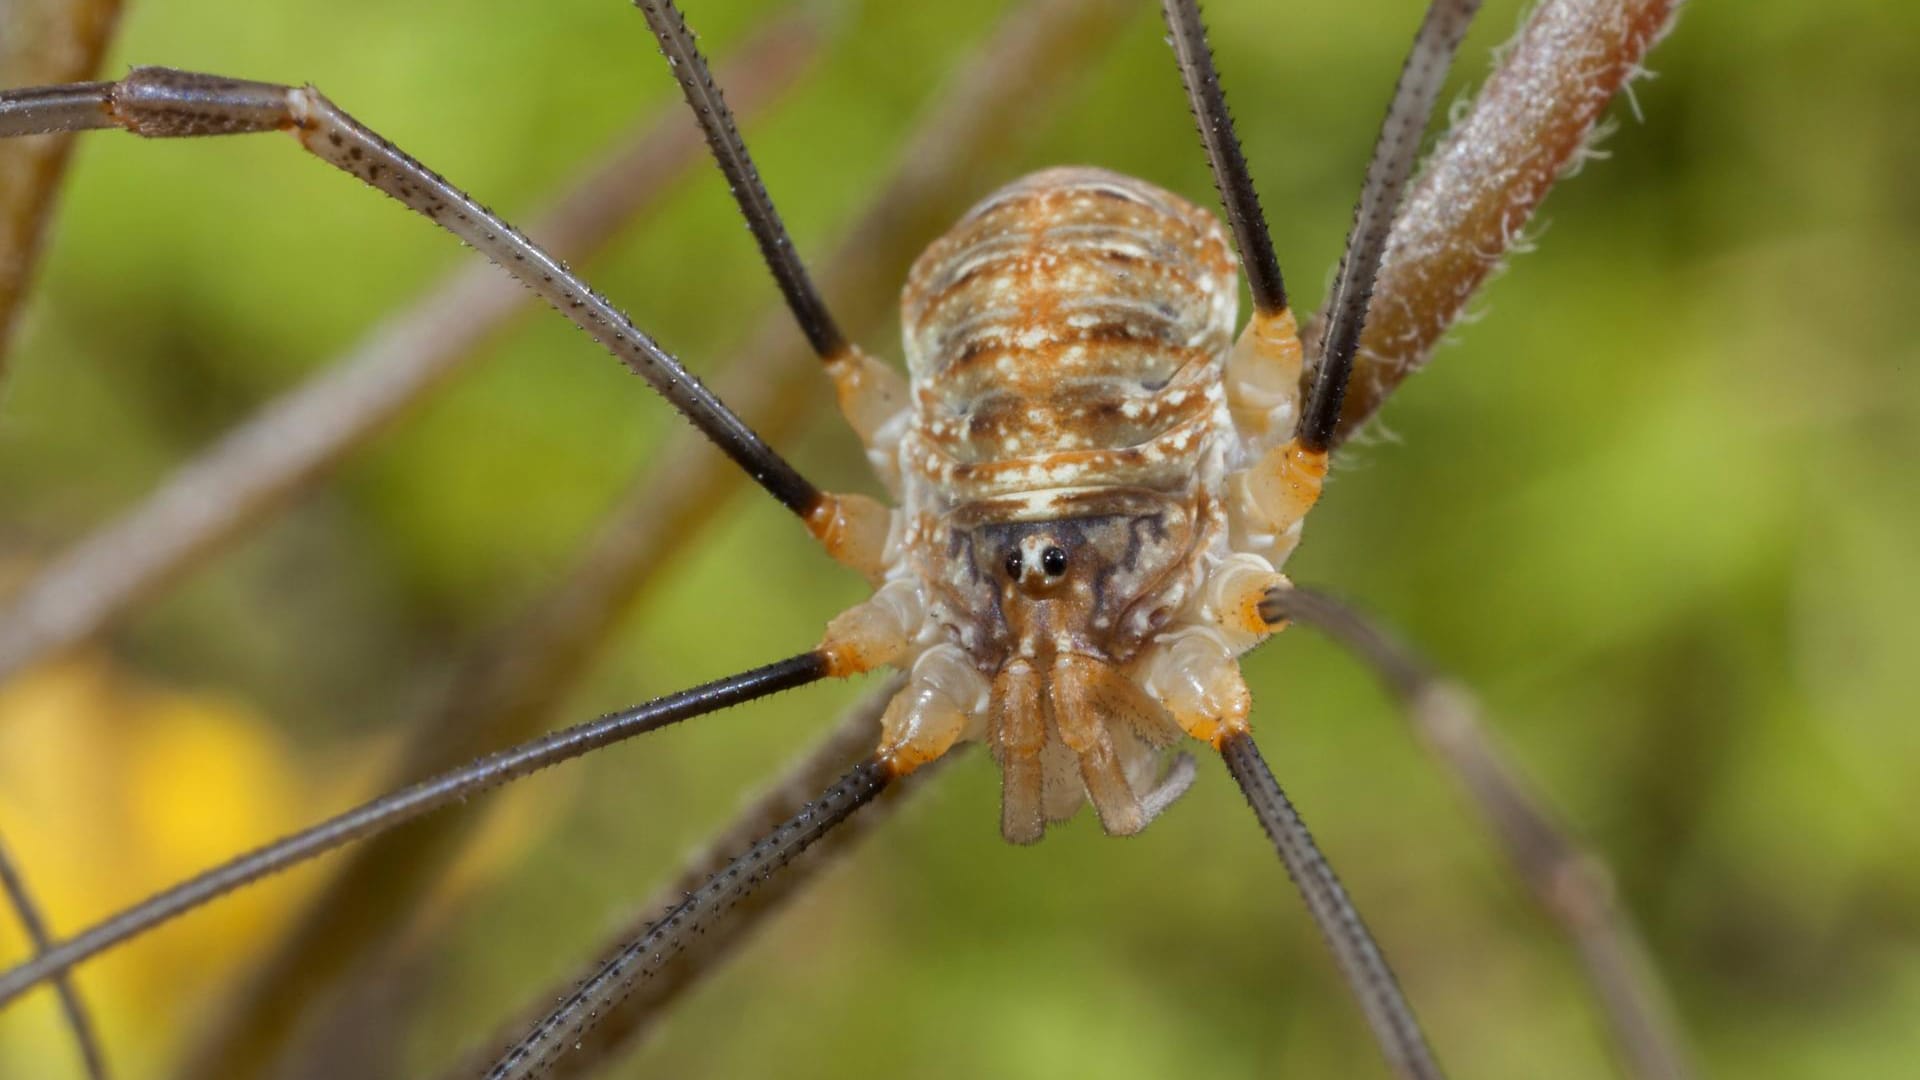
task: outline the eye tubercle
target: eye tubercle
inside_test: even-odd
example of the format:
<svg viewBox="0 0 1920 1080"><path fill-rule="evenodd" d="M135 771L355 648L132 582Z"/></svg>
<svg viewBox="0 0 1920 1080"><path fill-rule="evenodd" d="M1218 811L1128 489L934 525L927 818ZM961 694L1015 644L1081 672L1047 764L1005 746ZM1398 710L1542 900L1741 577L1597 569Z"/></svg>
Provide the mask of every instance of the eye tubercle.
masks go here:
<svg viewBox="0 0 1920 1080"><path fill-rule="evenodd" d="M1041 555L1041 567L1049 576L1058 577L1066 571L1068 562L1067 553L1061 548L1057 546L1048 546Z"/></svg>

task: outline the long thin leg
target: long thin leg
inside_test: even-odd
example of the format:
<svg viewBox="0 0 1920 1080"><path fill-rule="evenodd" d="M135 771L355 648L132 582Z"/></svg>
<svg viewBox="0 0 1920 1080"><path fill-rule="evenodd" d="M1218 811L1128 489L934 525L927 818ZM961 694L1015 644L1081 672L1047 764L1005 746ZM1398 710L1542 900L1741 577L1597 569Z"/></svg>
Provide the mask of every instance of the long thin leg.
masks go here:
<svg viewBox="0 0 1920 1080"><path fill-rule="evenodd" d="M148 137L186 137L286 131L320 159L358 177L471 244L598 341L666 399L782 504L806 521L831 511L831 500L774 451L675 359L556 259L451 184L343 112L314 90L152 67L138 68L121 81L0 92L0 136L118 127Z"/></svg>
<svg viewBox="0 0 1920 1080"><path fill-rule="evenodd" d="M270 845L245 854L168 889L54 946L28 962L0 973L0 1005L86 959L254 881L456 801L636 735L828 677L830 660L823 651L812 651L681 692L537 739L373 800Z"/></svg>
<svg viewBox="0 0 1920 1080"><path fill-rule="evenodd" d="M1163 0L1162 8L1181 75L1221 199L1239 251L1256 311L1267 316L1286 310L1289 305L1281 272L1252 178L1232 120L1207 39L1197 0Z"/></svg>
<svg viewBox="0 0 1920 1080"><path fill-rule="evenodd" d="M60 1008L73 1037L86 1074L92 1080L106 1080L109 1071L90 1016L69 975L63 974L53 980ZM0 844L0 892L4 892L36 953L44 955L51 946L51 940L32 895L4 844Z"/></svg>
<svg viewBox="0 0 1920 1080"><path fill-rule="evenodd" d="M491 747L519 741L551 725L552 704L597 656L607 635L722 509L743 478L691 432L681 432L636 482L561 588L457 669L454 691L418 729L397 780L431 775ZM886 319L901 270L917 255L921 239L965 208L974 171L1002 158L1049 112L1049 107L1138 11L1128 0L1046 0L1013 11L942 89L871 203L821 268L824 285L847 298L842 324L856 336ZM284 944L245 981L232 1014L196 1047L190 1061L244 1062L277 1041L262 1015L284 1000L311 1001L301 991L338 956L364 954L411 913L444 864L472 832L474 815L441 815L357 846ZM782 310L763 319L716 381L716 389L770 442L782 443L818 412L823 387ZM340 1000L365 998L382 965L361 963L340 985ZM806 785L810 795L831 777ZM836 768L854 755L835 757Z"/></svg>
<svg viewBox="0 0 1920 1080"><path fill-rule="evenodd" d="M1234 428L1254 465L1229 477L1231 516L1244 550L1269 556L1277 565L1298 541L1303 517L1317 499L1325 469L1324 455L1301 454L1296 440L1279 446L1297 433L1303 350L1269 232L1220 81L1197 0L1162 0L1162 11L1182 81L1249 285L1254 311L1227 359L1224 382ZM1272 538L1271 542L1251 542L1254 536Z"/></svg>
<svg viewBox="0 0 1920 1080"><path fill-rule="evenodd" d="M899 374L855 349L840 329L806 269L753 162L727 104L680 11L668 0L636 0L706 137L709 146L788 307L816 356L823 360L838 389L844 413L881 466L882 479L892 488L891 446L877 447L880 431L905 412L909 392ZM802 520L836 560L861 572L876 586L883 571L886 540L892 529L892 516L879 502L861 495L827 495Z"/></svg>
<svg viewBox="0 0 1920 1080"><path fill-rule="evenodd" d="M1247 165L1235 135L1196 0L1163 0L1163 10L1183 81L1250 283L1256 311L1227 360L1225 379L1228 406L1250 464L1227 477L1232 526L1244 550L1280 562L1298 542L1304 520L1320 496L1353 353L1389 224L1452 57L1478 7L1478 0L1433 0L1400 77L1367 173L1347 251L1337 275L1322 362L1304 403L1300 401L1303 351Z"/></svg>
<svg viewBox="0 0 1920 1080"><path fill-rule="evenodd" d="M753 162L722 93L681 14L669 0L636 0L689 104L700 123L710 149L789 308L815 354L824 359L840 354L849 344L808 273Z"/></svg>
<svg viewBox="0 0 1920 1080"><path fill-rule="evenodd" d="M818 798L711 877L637 939L622 948L492 1067L487 1080L510 1080L538 1076L557 1057L582 1041L585 1031L629 993L636 982L650 979L759 885L777 875L805 850L877 796L893 778L890 767L876 756L857 765Z"/></svg>
<svg viewBox="0 0 1920 1080"><path fill-rule="evenodd" d="M1641 62L1672 24L1682 0L1544 0L1533 12L1464 117L1450 130L1428 160L1389 235L1335 440L1340 443L1361 427L1408 374L1419 368L1480 286L1526 232L1527 223L1553 186L1582 158L1595 125L1617 93L1642 71Z"/></svg>
<svg viewBox="0 0 1920 1080"><path fill-rule="evenodd" d="M1238 732L1225 738L1218 749L1276 849L1328 943L1389 1064L1403 1077L1429 1080L1443 1075L1387 963L1355 908L1299 816L1282 791L1248 732Z"/></svg>
<svg viewBox="0 0 1920 1080"><path fill-rule="evenodd" d="M598 971L603 961L628 942L642 937L664 912L679 903L738 855L801 809L879 740L879 715L905 681L896 677L853 708L840 724L808 750L691 856L674 878L632 909L635 915L590 952L585 968L528 996L526 1004L492 1038L441 1074L447 1080L461 1080L482 1074L499 1055L549 1014L553 1006ZM635 987L625 999L608 1009L570 1052L554 1062L544 1080L590 1075L638 1049L674 1002L723 964L755 930L889 818L916 791L956 755L951 755L898 779L872 806L826 836L711 925L655 977Z"/></svg>
<svg viewBox="0 0 1920 1080"><path fill-rule="evenodd" d="M1479 0L1434 0L1419 30L1400 77L1367 172L1354 222L1326 310L1330 312L1317 354L1322 358L1300 420L1300 438L1306 447L1323 452L1331 448L1355 354L1391 224L1453 56L1479 6Z"/></svg>
<svg viewBox="0 0 1920 1080"><path fill-rule="evenodd" d="M173 473L141 501L61 554L19 589L0 610L0 682L47 655L91 637L287 505L295 490L316 480L481 354L480 347L532 301L532 295L487 263L467 263L407 310L383 322L353 349L306 382L269 402ZM677 111L654 120L597 166L528 229L555 257L571 262L592 257L659 199L700 150L700 141ZM744 47L727 67L738 72L743 108L750 111L769 103L794 80L818 47L818 33L806 18L778 21Z"/></svg>
<svg viewBox="0 0 1920 1080"><path fill-rule="evenodd" d="M1620 909L1605 862L1576 842L1530 789L1479 723L1477 704L1464 689L1438 675L1430 665L1360 613L1324 594L1296 588L1275 592L1263 610L1278 619L1291 619L1320 629L1363 661L1401 702L1418 737L1459 781L1538 903L1573 942L1613 1032L1617 1055L1633 1075L1654 1080L1682 1080L1693 1072L1666 993L1646 947L1627 914Z"/></svg>
<svg viewBox="0 0 1920 1080"><path fill-rule="evenodd" d="M885 483L894 488L894 451L908 404L908 387L899 373L854 348L838 326L801 260L755 165L722 94L683 17L670 0L636 0L699 122L715 159L796 322L835 383L843 413L867 447ZM863 572L877 584L892 519L878 504L858 496L835 496L826 503L834 513L817 512L807 517L809 528L838 560Z"/></svg>

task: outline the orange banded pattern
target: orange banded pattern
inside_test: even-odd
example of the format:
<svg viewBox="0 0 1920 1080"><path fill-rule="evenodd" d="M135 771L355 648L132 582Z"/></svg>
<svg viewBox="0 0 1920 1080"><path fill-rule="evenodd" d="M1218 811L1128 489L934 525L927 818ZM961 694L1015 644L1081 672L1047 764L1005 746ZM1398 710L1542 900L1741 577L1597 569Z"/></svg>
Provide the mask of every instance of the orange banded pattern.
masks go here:
<svg viewBox="0 0 1920 1080"><path fill-rule="evenodd" d="M1061 168L1030 175L1000 190L969 213L915 263L902 299L907 361L914 383L914 415L902 463L937 492L944 511L975 501L1018 496L1008 512L1040 515L1051 509L1044 495L1080 489L1132 487L1167 493L1185 492L1224 431L1220 363L1230 346L1236 307L1235 265L1225 232L1213 215L1145 182L1094 168Z"/></svg>

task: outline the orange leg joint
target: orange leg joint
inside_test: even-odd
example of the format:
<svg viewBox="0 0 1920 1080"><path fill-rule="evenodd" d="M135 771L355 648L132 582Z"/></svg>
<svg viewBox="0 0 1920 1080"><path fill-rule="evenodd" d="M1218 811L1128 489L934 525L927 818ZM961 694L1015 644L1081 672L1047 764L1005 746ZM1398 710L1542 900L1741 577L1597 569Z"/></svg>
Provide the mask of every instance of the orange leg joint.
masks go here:
<svg viewBox="0 0 1920 1080"><path fill-rule="evenodd" d="M1246 472L1246 489L1255 510L1274 534L1283 534L1301 521L1318 501L1328 469L1327 451L1308 449L1296 438L1268 452Z"/></svg>
<svg viewBox="0 0 1920 1080"><path fill-rule="evenodd" d="M1303 351L1294 317L1288 308L1271 314L1256 311L1229 355L1225 375L1229 408L1237 431L1254 446L1265 446L1292 431L1298 419Z"/></svg>
<svg viewBox="0 0 1920 1080"><path fill-rule="evenodd" d="M1160 701L1183 732L1218 749L1228 738L1248 731L1251 698L1235 656L1216 629L1196 627L1164 638L1145 658L1140 672L1145 689Z"/></svg>
<svg viewBox="0 0 1920 1080"><path fill-rule="evenodd" d="M875 499L859 494L824 494L803 518L808 530L836 561L859 572L872 584L879 584L885 569L885 551L892 524L892 511Z"/></svg>
<svg viewBox="0 0 1920 1080"><path fill-rule="evenodd" d="M825 660L829 677L843 678L871 671L902 658L925 620L925 605L917 587L906 581L895 581L884 585L865 601L843 612L831 621L817 650Z"/></svg>

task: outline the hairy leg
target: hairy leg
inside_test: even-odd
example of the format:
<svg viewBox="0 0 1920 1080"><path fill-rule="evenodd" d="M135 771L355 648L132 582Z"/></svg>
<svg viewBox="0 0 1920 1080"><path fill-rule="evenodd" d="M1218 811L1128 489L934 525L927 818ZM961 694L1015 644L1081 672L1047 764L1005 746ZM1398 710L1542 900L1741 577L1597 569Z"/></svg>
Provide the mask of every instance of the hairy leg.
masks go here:
<svg viewBox="0 0 1920 1080"><path fill-rule="evenodd" d="M63 552L8 597L0 612L0 682L50 654L94 637L293 505L300 490L334 471L351 454L457 375L506 324L535 300L532 294L488 264L472 260L409 308L379 324L351 351L299 386L272 399L198 455L180 465L149 495ZM590 258L621 234L621 225L647 212L697 157L700 140L677 110L646 121L630 142L611 153L528 229L557 258L573 263ZM748 111L765 105L794 80L816 43L803 20L777 23L740 54L739 96Z"/></svg>
<svg viewBox="0 0 1920 1080"><path fill-rule="evenodd" d="M587 966L533 994L494 1038L441 1074L447 1080L478 1076L514 1041L552 1011L552 1004L585 981L624 942L641 937L660 916L782 822L798 811L877 740L879 714L903 683L895 678L854 707L842 722L809 749L697 851L672 880L632 909L635 915L591 952ZM681 996L719 968L763 925L889 818L913 792L921 789L944 766L937 762L900 779L868 809L822 839L792 863L785 873L763 885L689 945L653 978L606 1011L574 1052L555 1060L547 1080L589 1075L639 1048Z"/></svg>

